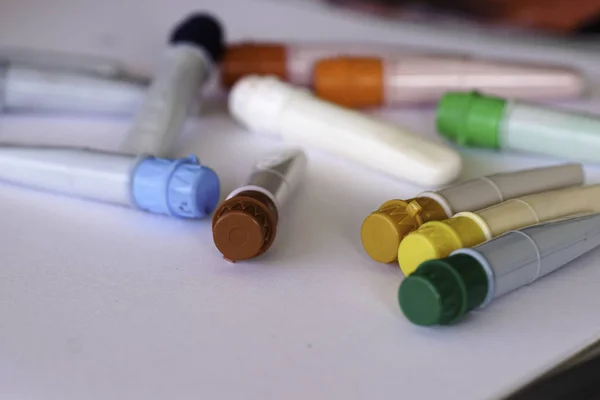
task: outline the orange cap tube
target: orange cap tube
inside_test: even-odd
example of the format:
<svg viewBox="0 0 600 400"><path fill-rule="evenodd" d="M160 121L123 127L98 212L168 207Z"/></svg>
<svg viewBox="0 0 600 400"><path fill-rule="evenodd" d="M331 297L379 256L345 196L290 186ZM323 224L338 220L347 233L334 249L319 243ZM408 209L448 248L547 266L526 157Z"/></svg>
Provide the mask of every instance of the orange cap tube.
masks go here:
<svg viewBox="0 0 600 400"><path fill-rule="evenodd" d="M356 108L385 106L399 106L409 104L429 104L438 101L441 96L448 91L476 90L486 94L519 99L552 99L577 97L584 91L585 81L580 72L571 68L476 59L463 56L421 55L408 55L400 58L385 58L357 56L348 56L322 59L316 62L313 71L313 82L315 94L323 99L348 107Z"/></svg>

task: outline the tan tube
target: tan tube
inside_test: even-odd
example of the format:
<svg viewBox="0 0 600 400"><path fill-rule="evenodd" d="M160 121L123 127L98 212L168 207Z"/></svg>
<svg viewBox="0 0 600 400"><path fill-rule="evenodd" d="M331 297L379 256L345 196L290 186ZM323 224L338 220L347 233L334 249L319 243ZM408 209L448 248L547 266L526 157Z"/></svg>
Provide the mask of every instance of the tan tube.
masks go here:
<svg viewBox="0 0 600 400"><path fill-rule="evenodd" d="M600 212L600 185L586 186L548 192L525 196L507 201L498 205L492 206L475 213L459 213L455 217L463 216L468 217L472 214L479 216L472 218L484 222L490 235L494 237L513 229L517 229L543 222L552 220L575 214Z"/></svg>

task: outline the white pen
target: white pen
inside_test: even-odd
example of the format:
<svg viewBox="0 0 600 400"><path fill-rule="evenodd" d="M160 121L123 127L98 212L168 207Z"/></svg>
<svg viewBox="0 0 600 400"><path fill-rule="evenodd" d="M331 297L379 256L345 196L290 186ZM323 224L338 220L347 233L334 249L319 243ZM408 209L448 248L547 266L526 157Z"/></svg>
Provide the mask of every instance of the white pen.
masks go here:
<svg viewBox="0 0 600 400"><path fill-rule="evenodd" d="M0 50L0 110L4 112L77 113L130 116L136 112L141 104L145 95L148 79L140 74L127 70L117 63L103 58L29 49L4 48Z"/></svg>

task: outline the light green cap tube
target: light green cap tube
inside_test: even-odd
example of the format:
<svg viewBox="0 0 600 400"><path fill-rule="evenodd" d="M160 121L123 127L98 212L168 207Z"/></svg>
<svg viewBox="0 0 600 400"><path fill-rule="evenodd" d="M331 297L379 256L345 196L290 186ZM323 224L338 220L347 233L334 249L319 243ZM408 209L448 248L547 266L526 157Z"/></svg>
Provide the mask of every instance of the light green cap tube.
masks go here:
<svg viewBox="0 0 600 400"><path fill-rule="evenodd" d="M481 95L476 92L446 92L438 103L436 115L436 126L439 133L445 137L463 146L472 147L496 148L500 146L499 140L500 128L507 100L495 97Z"/></svg>

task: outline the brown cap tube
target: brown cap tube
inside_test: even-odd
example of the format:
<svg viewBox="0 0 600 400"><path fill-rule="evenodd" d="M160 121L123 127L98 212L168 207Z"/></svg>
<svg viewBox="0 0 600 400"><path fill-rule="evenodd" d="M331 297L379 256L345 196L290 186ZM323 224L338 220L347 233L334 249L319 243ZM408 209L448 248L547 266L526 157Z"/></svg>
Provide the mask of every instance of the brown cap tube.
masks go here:
<svg viewBox="0 0 600 400"><path fill-rule="evenodd" d="M286 49L283 45L275 44L264 44L241 43L231 45L227 48L224 58L221 64L221 83L226 88L231 88L236 81L245 76L254 74L259 75L273 75L278 77L283 80L287 80L287 70Z"/></svg>
<svg viewBox="0 0 600 400"><path fill-rule="evenodd" d="M384 101L384 79L383 62L380 58L346 57L319 60L314 67L313 76L314 92L321 98L343 106L354 108L381 106Z"/></svg>
<svg viewBox="0 0 600 400"><path fill-rule="evenodd" d="M221 204L215 212L212 222L213 238L215 245L227 260L232 262L254 258L266 252L272 244L275 238L278 219L278 213L275 205L269 197L262 193L255 191L244 191L232 197Z"/></svg>

